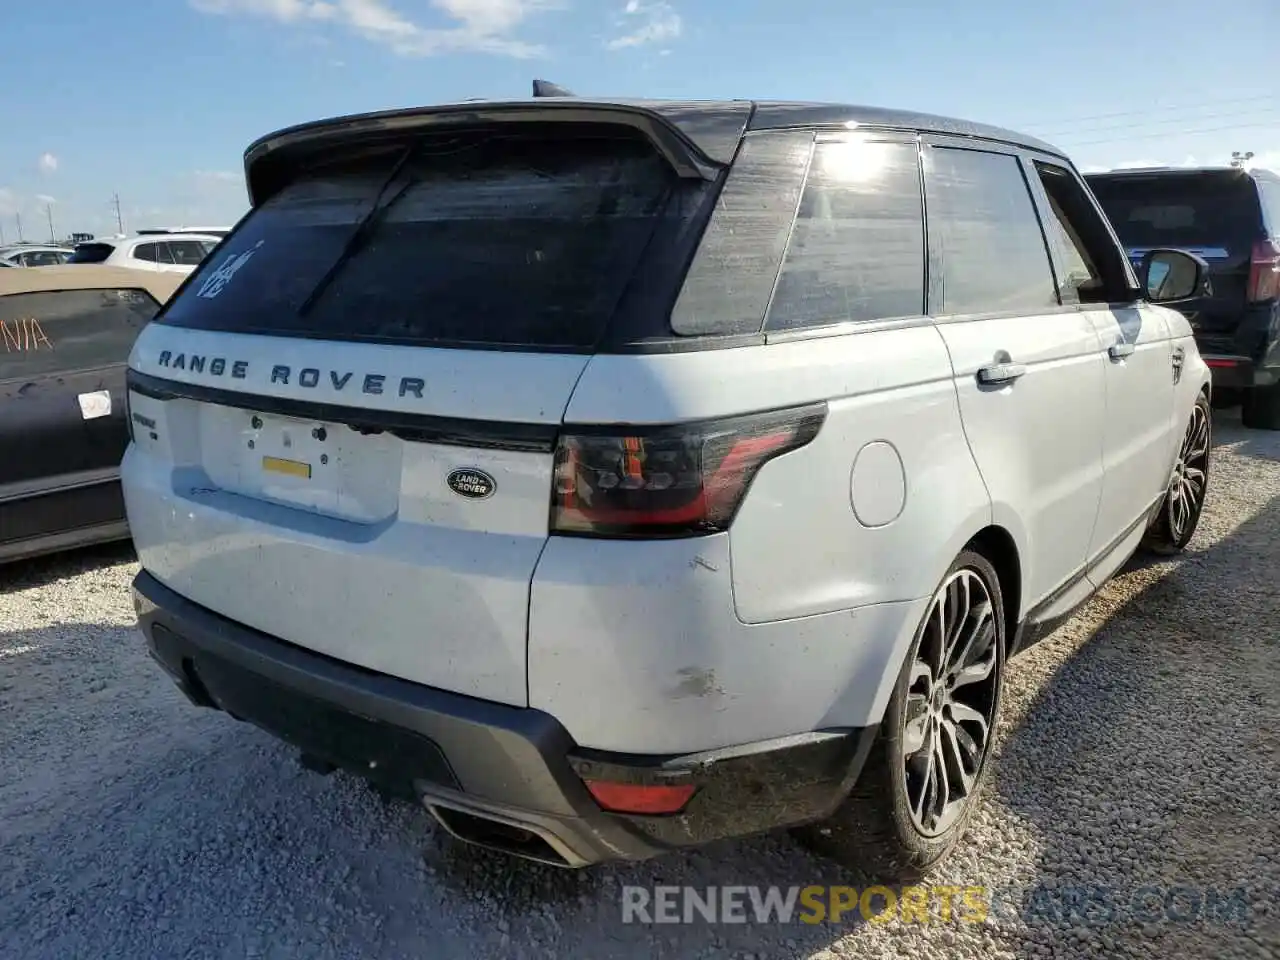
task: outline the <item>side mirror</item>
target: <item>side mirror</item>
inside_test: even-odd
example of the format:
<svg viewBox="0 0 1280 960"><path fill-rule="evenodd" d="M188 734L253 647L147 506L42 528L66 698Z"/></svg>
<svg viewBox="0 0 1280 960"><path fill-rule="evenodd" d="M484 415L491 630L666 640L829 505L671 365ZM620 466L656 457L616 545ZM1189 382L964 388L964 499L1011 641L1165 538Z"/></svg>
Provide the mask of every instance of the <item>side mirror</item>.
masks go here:
<svg viewBox="0 0 1280 960"><path fill-rule="evenodd" d="M1165 304L1211 295L1212 290L1209 278L1209 267L1206 261L1200 257L1183 250L1167 248L1157 248L1148 251L1142 258L1139 279L1146 299L1152 303Z"/></svg>

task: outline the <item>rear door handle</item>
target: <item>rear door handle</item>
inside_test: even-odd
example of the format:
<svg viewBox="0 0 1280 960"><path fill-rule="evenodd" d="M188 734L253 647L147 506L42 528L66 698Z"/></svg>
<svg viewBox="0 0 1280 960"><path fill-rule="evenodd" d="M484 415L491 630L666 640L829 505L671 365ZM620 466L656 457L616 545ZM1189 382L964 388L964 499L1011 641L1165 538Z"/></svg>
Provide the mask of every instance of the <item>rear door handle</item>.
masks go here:
<svg viewBox="0 0 1280 960"><path fill-rule="evenodd" d="M1135 351L1134 344L1127 342L1117 342L1110 347L1108 351L1110 359L1117 362L1132 355Z"/></svg>
<svg viewBox="0 0 1280 960"><path fill-rule="evenodd" d="M995 385L1011 383L1026 374L1027 370L1026 365L1009 361L995 363L979 368L977 374L979 382L984 385Z"/></svg>

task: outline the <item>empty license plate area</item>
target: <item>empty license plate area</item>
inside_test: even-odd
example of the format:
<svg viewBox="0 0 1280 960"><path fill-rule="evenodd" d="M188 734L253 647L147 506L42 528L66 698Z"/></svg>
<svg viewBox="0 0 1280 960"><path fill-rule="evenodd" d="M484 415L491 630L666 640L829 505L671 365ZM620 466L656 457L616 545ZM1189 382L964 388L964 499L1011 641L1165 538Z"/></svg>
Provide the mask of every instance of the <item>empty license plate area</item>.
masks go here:
<svg viewBox="0 0 1280 960"><path fill-rule="evenodd" d="M201 455L203 470L217 487L231 492L357 522L379 522L391 516L397 510L401 470L402 441L389 433L362 434L343 424L283 417L226 407L205 406L201 420Z"/></svg>

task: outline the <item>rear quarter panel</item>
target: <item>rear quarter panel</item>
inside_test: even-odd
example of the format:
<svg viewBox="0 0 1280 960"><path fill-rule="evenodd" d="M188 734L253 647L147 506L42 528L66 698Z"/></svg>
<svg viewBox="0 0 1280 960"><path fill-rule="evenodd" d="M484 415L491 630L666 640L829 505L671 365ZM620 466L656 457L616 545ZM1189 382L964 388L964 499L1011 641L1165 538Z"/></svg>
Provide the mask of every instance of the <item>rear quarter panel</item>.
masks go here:
<svg viewBox="0 0 1280 960"><path fill-rule="evenodd" d="M991 520L990 503L962 432L949 354L932 323L920 323L736 349L649 356L596 356L588 364L567 409L567 422L657 423L723 417L820 401L829 403L828 418L813 443L768 462L758 473L727 535L671 541L624 543L552 537L533 577L530 622L530 705L553 712L585 746L642 753L706 749L825 728L878 723L927 600L964 544Z"/></svg>

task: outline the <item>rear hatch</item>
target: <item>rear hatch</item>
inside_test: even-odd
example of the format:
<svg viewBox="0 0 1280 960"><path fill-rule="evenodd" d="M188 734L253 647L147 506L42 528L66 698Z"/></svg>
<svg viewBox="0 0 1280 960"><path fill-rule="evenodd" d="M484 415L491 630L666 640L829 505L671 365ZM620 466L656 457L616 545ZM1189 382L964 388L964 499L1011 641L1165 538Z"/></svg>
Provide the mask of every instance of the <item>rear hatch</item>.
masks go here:
<svg viewBox="0 0 1280 960"><path fill-rule="evenodd" d="M1210 267L1212 294L1180 307L1200 337L1232 334L1240 324L1246 311L1252 254L1263 231L1257 191L1245 170L1099 174L1087 179L1136 267L1149 249L1159 246L1186 249L1204 258Z"/></svg>
<svg viewBox="0 0 1280 960"><path fill-rule="evenodd" d="M144 567L181 594L231 619L352 663L436 687L516 705L527 704L526 640L530 581L549 533L555 435L574 386L646 257L688 213L687 190L706 191L706 178L683 178L645 136L617 124L520 124L518 130L492 124L368 141L358 135L289 161L290 171L258 205L139 339L131 361L131 400L135 435L124 475L131 520ZM158 502L143 489L150 476L168 502Z"/></svg>

